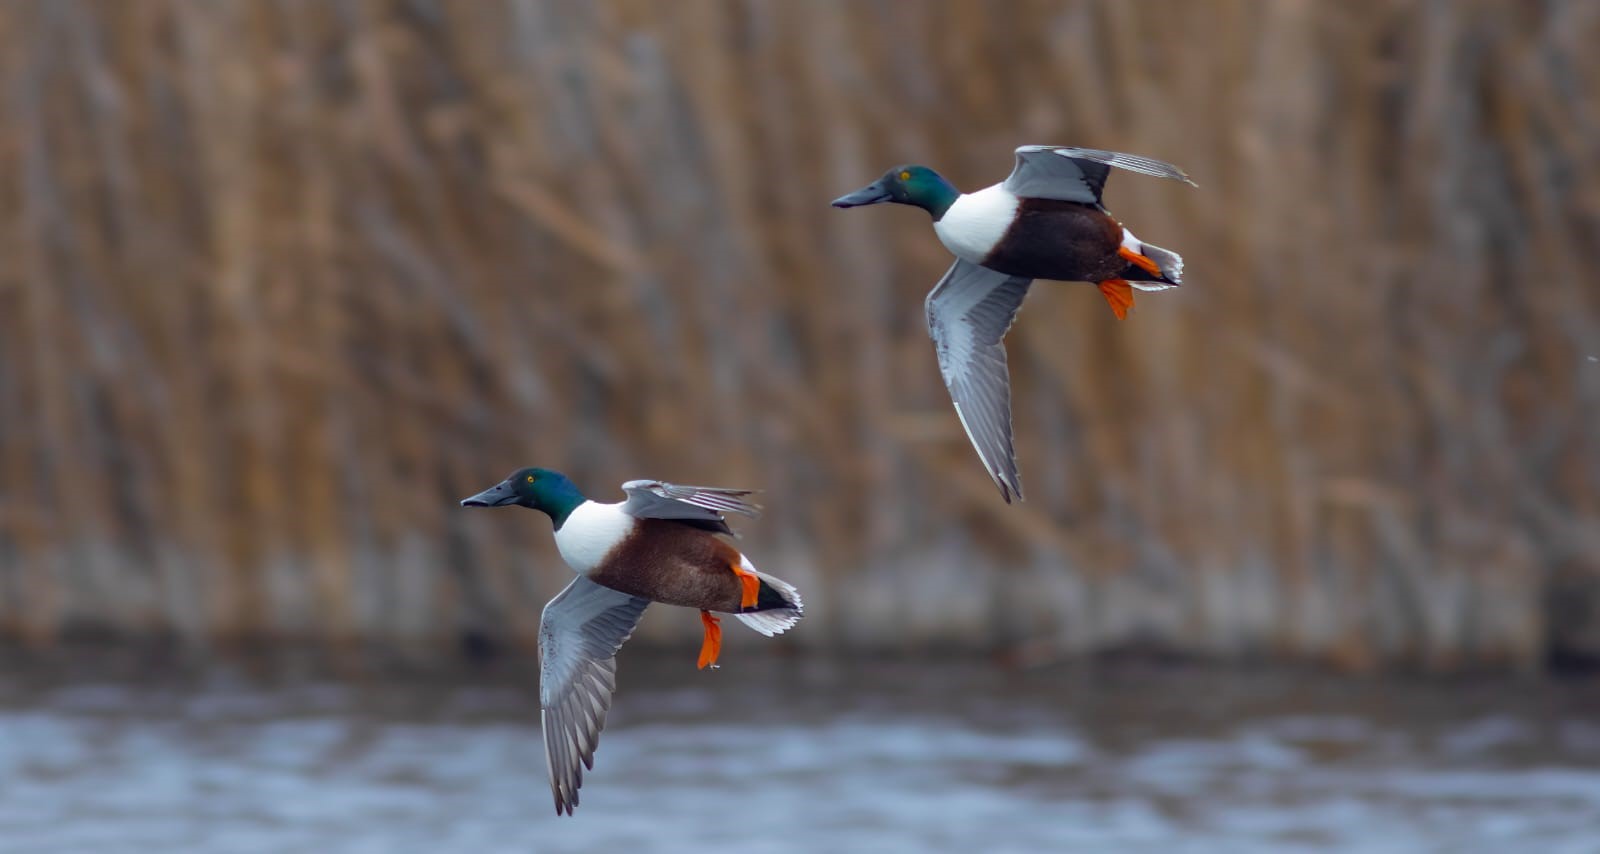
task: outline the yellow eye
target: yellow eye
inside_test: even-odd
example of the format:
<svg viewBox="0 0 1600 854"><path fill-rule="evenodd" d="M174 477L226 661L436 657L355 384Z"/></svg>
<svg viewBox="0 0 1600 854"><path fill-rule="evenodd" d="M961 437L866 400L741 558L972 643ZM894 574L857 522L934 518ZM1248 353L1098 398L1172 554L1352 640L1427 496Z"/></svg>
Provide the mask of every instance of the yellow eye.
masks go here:
<svg viewBox="0 0 1600 854"><path fill-rule="evenodd" d="M911 177L911 173L908 171L901 171L898 176L901 181L907 180Z"/></svg>
<svg viewBox="0 0 1600 854"><path fill-rule="evenodd" d="M535 481L535 477L532 475L528 475L526 478L526 482L531 484Z"/></svg>

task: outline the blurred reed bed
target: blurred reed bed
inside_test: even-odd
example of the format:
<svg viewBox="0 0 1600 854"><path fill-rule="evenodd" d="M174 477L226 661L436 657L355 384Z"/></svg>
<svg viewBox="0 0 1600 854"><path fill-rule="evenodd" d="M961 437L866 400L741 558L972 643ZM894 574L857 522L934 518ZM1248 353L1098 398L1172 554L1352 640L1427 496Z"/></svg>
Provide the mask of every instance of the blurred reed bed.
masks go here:
<svg viewBox="0 0 1600 854"><path fill-rule="evenodd" d="M1553 657L1600 652L1600 363L1600 97L1600 6L1587 1L1336 4L1294 2L832 3L773 2L48 2L0 6L0 250L0 633L34 643L84 635L444 642L466 631L531 645L543 602L567 581L538 515L458 511L454 501L526 463L565 469L599 499L635 475L765 488L769 515L742 528L762 564L804 586L811 615L788 644L893 649L1002 648L1025 660L1124 647L1379 666L1536 668ZM1009 339L1027 504L1003 506L953 418L924 332L920 299L949 262L918 211L834 211L826 202L900 161L928 162L968 189L1000 179L1024 141L1132 150L1183 164L1202 189L1120 173L1107 203L1143 237L1185 253L1190 282L1117 323L1089 286L1039 285ZM691 614L648 617L642 634L667 642L699 631Z"/></svg>

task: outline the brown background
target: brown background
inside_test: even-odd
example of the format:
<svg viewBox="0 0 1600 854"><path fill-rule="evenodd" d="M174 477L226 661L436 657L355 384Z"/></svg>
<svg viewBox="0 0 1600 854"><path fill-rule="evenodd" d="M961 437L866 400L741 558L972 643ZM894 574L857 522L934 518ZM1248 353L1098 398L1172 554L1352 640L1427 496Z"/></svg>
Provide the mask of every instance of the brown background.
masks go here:
<svg viewBox="0 0 1600 854"><path fill-rule="evenodd" d="M769 515L741 526L760 565L803 586L809 619L783 643L805 647L1007 649L1033 658L1126 647L1338 663L1538 668L1600 647L1600 132L1600 7L1591 2L683 3L197 2L53 0L0 6L0 573L0 634L38 644L78 635L446 642L466 631L529 643L543 602L567 580L538 514L458 510L455 501L527 463L563 469L598 499L632 476L760 487ZM1121 324L1087 285L1037 286L1009 339L1026 504L1004 506L959 431L922 326L921 298L950 260L917 210L836 211L826 202L903 160L929 163L968 190L1002 178L1021 142L1123 149L1180 163L1201 188L1118 173L1106 201L1140 236L1185 254L1187 287L1148 298ZM658 609L642 634L687 641L699 630L692 613Z"/></svg>

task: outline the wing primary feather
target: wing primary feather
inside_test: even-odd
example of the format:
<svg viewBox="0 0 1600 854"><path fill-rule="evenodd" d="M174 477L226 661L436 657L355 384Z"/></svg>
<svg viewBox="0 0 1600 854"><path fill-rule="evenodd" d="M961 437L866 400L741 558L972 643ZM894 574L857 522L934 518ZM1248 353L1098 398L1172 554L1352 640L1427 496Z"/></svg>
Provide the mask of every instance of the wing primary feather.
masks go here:
<svg viewBox="0 0 1600 854"><path fill-rule="evenodd" d="M705 523L722 523L724 513L735 513L751 517L759 517L761 507L747 498L755 493L751 490L679 485L658 481L636 480L624 483L622 487L628 497L623 506L623 511L638 518L654 518ZM720 528L714 524L710 527L724 533L729 533L724 522Z"/></svg>
<svg viewBox="0 0 1600 854"><path fill-rule="evenodd" d="M1185 172L1172 164L1143 156L1096 149L1060 146L1027 145L1016 148L1014 169L1001 186L1019 198L1040 198L1099 205L1111 166L1157 177L1173 179L1197 186Z"/></svg>
<svg viewBox="0 0 1600 854"><path fill-rule="evenodd" d="M1031 280L1007 275L964 261L956 261L925 301L927 318L940 369L965 432L1006 502L1023 497L1016 464L1012 434L1008 369L1002 341L1031 285Z"/></svg>
<svg viewBox="0 0 1600 854"><path fill-rule="evenodd" d="M1185 171L1171 163L1139 155L1104 150L1073 147L1038 147L1058 156L1100 163L1147 175L1181 181L1195 187L1199 187Z"/></svg>
<svg viewBox="0 0 1600 854"><path fill-rule="evenodd" d="M581 575L545 607L540 629L541 685L541 718L550 783L557 811L569 815L578 804L584 769L593 770L595 752L615 685L615 654L634 629L649 600L604 588Z"/></svg>

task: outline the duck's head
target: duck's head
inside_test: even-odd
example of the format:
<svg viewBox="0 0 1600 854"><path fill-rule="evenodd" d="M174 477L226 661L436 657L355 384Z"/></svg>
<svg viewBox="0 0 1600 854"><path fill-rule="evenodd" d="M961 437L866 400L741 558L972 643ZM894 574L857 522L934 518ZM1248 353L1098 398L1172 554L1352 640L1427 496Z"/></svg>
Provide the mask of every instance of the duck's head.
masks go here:
<svg viewBox="0 0 1600 854"><path fill-rule="evenodd" d="M517 505L544 512L554 519L562 520L585 499L574 483L563 474L547 469L530 467L517 470L500 483L461 501L462 507L493 507Z"/></svg>
<svg viewBox="0 0 1600 854"><path fill-rule="evenodd" d="M834 200L832 206L846 208L883 203L904 204L923 208L938 220L961 194L951 183L929 167L913 164L898 166L889 170L878 180L861 189Z"/></svg>

